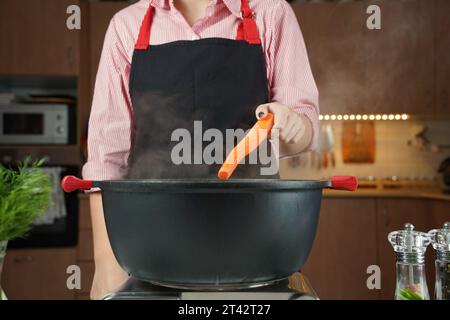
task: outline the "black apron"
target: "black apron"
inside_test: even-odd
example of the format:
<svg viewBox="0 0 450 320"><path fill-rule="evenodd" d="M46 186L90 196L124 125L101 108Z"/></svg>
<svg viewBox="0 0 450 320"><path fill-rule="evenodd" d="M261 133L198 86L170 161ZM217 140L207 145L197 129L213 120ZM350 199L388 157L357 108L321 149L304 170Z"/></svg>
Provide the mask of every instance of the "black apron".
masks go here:
<svg viewBox="0 0 450 320"><path fill-rule="evenodd" d="M211 38L189 41L179 41L158 45L149 45L153 8L150 4L142 23L132 60L130 79L130 94L133 108L134 130L129 162L128 179L142 179L157 178L161 179L182 178L216 178L220 164L205 164L201 152L210 142L201 142L198 135L211 128L219 129L223 134L225 146L226 129L248 129L256 122L255 111L258 105L269 102L265 62L257 28L252 12L246 0L241 1L242 20L237 31L236 40L220 38ZM187 157L191 164L174 164L171 157L172 150L180 141L171 141L172 132L180 127L189 131L191 138L197 142L191 141L191 149ZM261 176L260 171L261 164L249 164L246 158L246 165L239 165L232 178L277 178L279 175ZM194 121L201 121L201 130L194 130ZM270 143L265 141L267 149L271 151ZM224 160L226 151L224 146L224 153L219 157Z"/></svg>

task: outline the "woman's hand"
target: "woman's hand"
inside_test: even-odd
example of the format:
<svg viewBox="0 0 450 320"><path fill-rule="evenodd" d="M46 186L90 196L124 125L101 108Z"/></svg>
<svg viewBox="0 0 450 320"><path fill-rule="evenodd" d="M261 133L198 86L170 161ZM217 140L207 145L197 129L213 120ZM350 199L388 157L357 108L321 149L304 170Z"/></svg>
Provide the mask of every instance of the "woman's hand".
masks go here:
<svg viewBox="0 0 450 320"><path fill-rule="evenodd" d="M273 103L261 104L255 111L257 119L264 118L270 111L274 116L274 125L272 129L271 136L272 139L279 139L280 143L280 149L282 149L286 155L292 155L305 150L311 142L312 136L312 127L311 123L307 117L292 110L289 107L274 101Z"/></svg>

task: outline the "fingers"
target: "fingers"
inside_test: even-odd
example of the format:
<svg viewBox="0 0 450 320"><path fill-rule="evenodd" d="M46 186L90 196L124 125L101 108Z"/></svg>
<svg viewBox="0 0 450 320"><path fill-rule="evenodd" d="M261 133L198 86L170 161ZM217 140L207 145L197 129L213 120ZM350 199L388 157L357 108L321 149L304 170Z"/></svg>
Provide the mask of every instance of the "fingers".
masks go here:
<svg viewBox="0 0 450 320"><path fill-rule="evenodd" d="M297 120L294 116L290 115L287 120L285 125L282 129L281 133L281 137L282 141L287 142L295 135L294 127L296 126Z"/></svg>
<svg viewBox="0 0 450 320"><path fill-rule="evenodd" d="M286 125L288 118L289 115L287 107L282 106L276 103L270 103L272 104L268 104L268 112L271 112L274 116L274 122L273 129L279 129L279 130L283 129Z"/></svg>
<svg viewBox="0 0 450 320"><path fill-rule="evenodd" d="M292 143L296 143L295 144L299 143L302 138L305 134L306 128L303 122L302 122L298 131L292 140Z"/></svg>
<svg viewBox="0 0 450 320"><path fill-rule="evenodd" d="M303 135L305 129L303 123L300 119L297 119L291 130L288 134L286 138L286 142L289 143L298 143Z"/></svg>

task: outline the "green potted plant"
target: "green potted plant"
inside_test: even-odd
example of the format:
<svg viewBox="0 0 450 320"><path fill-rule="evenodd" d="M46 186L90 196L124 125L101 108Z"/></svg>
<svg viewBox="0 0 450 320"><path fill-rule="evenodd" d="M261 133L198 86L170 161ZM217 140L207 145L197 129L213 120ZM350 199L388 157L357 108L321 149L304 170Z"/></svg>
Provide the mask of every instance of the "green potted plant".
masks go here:
<svg viewBox="0 0 450 320"><path fill-rule="evenodd" d="M0 164L0 300L2 300L1 277L3 262L6 252L7 242L12 239L25 237L30 230L32 221L43 215L51 203L52 187L52 182L50 177L39 168L44 164L45 159L32 162L29 156L14 169L6 167Z"/></svg>

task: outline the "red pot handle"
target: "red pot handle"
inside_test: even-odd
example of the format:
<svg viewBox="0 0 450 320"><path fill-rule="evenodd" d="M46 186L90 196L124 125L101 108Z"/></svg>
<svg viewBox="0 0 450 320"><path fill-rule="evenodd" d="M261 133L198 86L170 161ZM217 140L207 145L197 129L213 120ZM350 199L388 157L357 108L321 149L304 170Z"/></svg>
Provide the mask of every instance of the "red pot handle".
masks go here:
<svg viewBox="0 0 450 320"><path fill-rule="evenodd" d="M68 175L70 176L66 176L62 179L61 184L62 189L66 192L71 192L77 190L87 190L91 189L93 185L93 181L89 180L83 180L78 178L74 176Z"/></svg>
<svg viewBox="0 0 450 320"><path fill-rule="evenodd" d="M331 183L330 188L332 189L341 190L354 191L356 190L358 186L358 182L356 177L352 176L333 176L331 179Z"/></svg>

